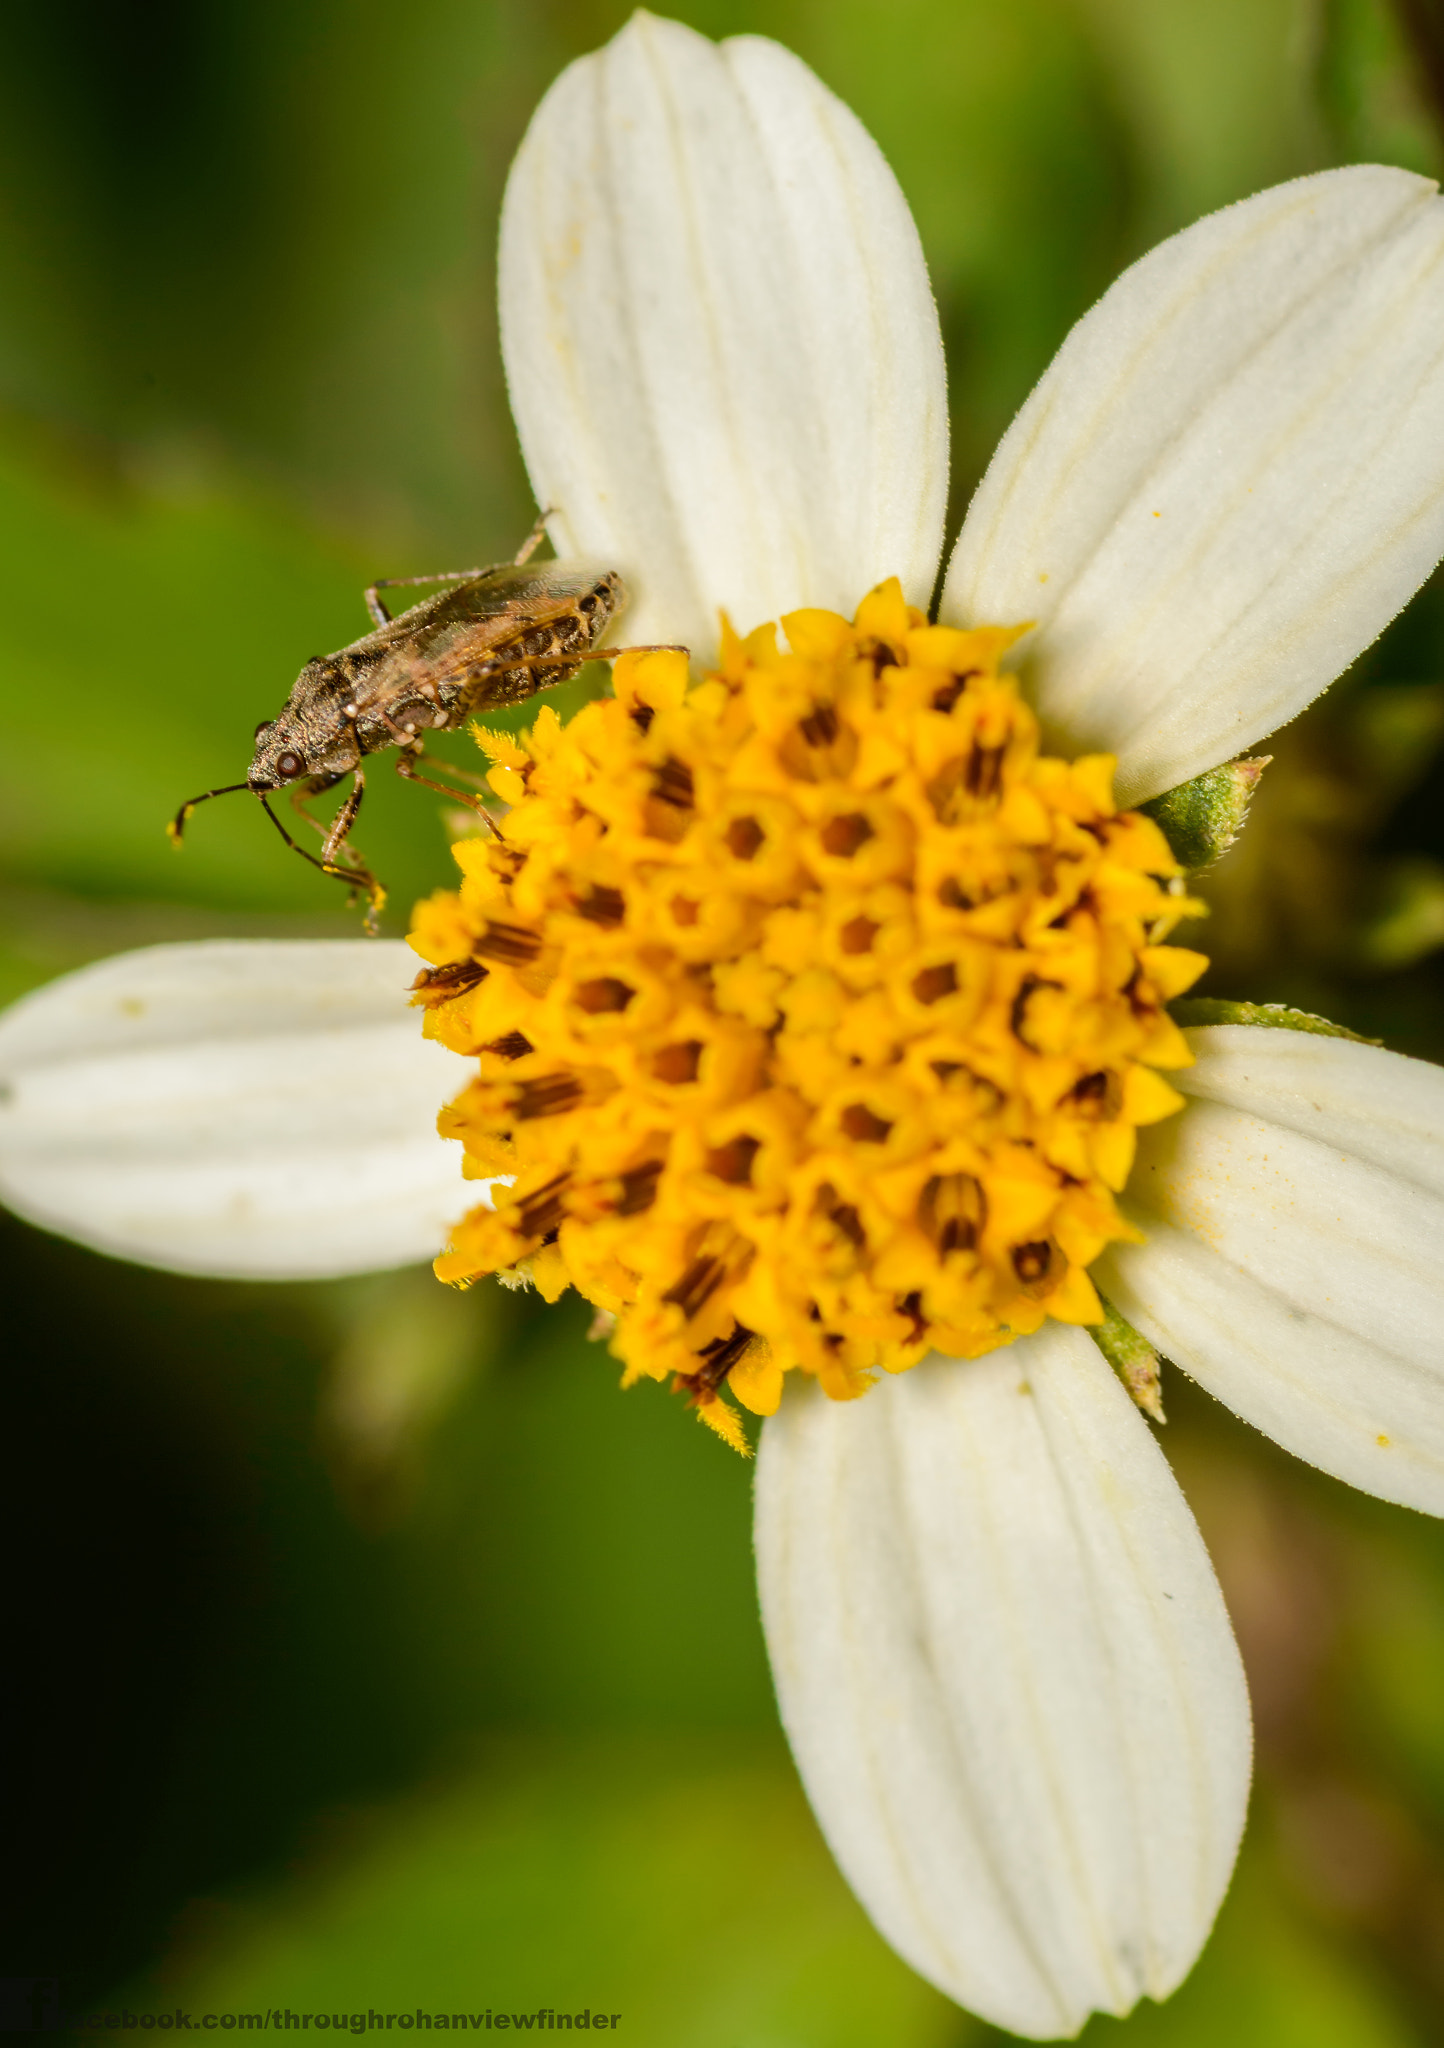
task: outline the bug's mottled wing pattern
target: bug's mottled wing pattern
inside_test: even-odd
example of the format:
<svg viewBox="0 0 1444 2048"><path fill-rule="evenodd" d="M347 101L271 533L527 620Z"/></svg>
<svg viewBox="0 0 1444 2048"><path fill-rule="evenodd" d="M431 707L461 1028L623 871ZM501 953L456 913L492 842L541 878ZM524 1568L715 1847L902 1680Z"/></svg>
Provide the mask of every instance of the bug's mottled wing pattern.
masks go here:
<svg viewBox="0 0 1444 2048"><path fill-rule="evenodd" d="M621 580L611 572L549 564L542 571L508 567L436 594L331 658L354 684L354 699L362 713L379 702L393 703L419 694L446 711L448 725L472 713L526 697L575 673L577 660L595 647L622 602Z"/></svg>

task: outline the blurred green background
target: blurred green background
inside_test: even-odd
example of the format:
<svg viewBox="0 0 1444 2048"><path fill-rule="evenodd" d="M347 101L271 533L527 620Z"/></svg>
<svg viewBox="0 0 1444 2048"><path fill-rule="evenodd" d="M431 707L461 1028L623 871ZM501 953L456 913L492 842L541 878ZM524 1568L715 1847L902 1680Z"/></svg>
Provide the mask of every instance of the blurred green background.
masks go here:
<svg viewBox="0 0 1444 2048"><path fill-rule="evenodd" d="M304 1289L197 1284L116 1265L5 1221L0 1236L7 1335L11 1869L0 1976L56 1975L79 2008L600 2008L649 2048L953 2048L995 2037L922 1986L879 1942L835 1875L801 1799L774 1718L750 1579L748 1471L653 1387L622 1398L574 1303L550 1313L488 1288L453 1297L421 1272ZM0 73L0 556L5 586L0 767L0 996L123 946L207 934L352 932L337 893L283 852L248 804L207 809L177 858L160 831L180 797L243 772L253 723L276 709L301 662L361 631L367 579L508 554L534 514L503 402L492 287L495 223L508 158L555 71L619 27L624 7L581 0L9 0ZM1201 212L1303 170L1376 158L1436 173L1444 160L1444 23L1427 0L719 0L677 10L711 35L756 29L788 41L856 108L889 155L917 213L945 323L954 389L956 510L1065 329L1130 258ZM1173 1377L1165 1439L1217 1558L1251 1671L1261 1756L1251 1835L1215 1940L1183 1993L1124 2024L1139 2047L1400 2048L1444 2037L1444 1532L1296 1467ZM1209 878L1211 993L1303 1004L1425 1057L1444 1058L1444 587L1436 582L1327 701L1278 739L1247 836ZM398 908L448 875L441 806L381 776L361 836Z"/></svg>

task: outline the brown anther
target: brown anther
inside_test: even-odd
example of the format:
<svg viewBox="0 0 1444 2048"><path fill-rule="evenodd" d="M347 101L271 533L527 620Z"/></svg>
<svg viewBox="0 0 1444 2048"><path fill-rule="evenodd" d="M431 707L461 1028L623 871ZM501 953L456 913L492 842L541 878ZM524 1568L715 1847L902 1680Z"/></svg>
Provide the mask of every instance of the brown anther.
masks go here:
<svg viewBox="0 0 1444 2048"><path fill-rule="evenodd" d="M1032 1298L1038 1299L1051 1292L1061 1279L1066 1263L1059 1246L1050 1238L1026 1243L1013 1248L1010 1258L1021 1289Z"/></svg>
<svg viewBox="0 0 1444 2048"><path fill-rule="evenodd" d="M738 1323L727 1339L715 1339L698 1354L701 1362L694 1373L676 1375L674 1382L675 1390L689 1392L694 1407L716 1397L717 1392L731 1371L756 1341L755 1333Z"/></svg>
<svg viewBox="0 0 1444 2048"><path fill-rule="evenodd" d="M477 961L469 959L421 970L410 986L425 1007L432 1007L463 993L477 985L486 975L487 969Z"/></svg>
<svg viewBox="0 0 1444 2048"><path fill-rule="evenodd" d="M726 1275L722 1260L704 1256L693 1261L674 1285L662 1295L663 1302L676 1305L681 1309L684 1320L690 1321L699 1313Z"/></svg>
<svg viewBox="0 0 1444 2048"><path fill-rule="evenodd" d="M525 1238L539 1240L557 1229L565 1216L565 1193L571 1178L570 1173L562 1172L518 1199L519 1229Z"/></svg>
<svg viewBox="0 0 1444 2048"><path fill-rule="evenodd" d="M1119 1115L1122 1104L1122 1086L1118 1076L1110 1070L1101 1070L1082 1077L1064 1097L1064 1101L1073 1105L1084 1114L1099 1120L1113 1120Z"/></svg>
<svg viewBox="0 0 1444 2048"><path fill-rule="evenodd" d="M653 779L653 794L660 801L680 810L690 810L694 805L694 781L691 767L670 755L656 770Z"/></svg>
<svg viewBox="0 0 1444 2048"><path fill-rule="evenodd" d="M573 1074L559 1073L521 1082L513 1099L513 1110L518 1119L525 1120L568 1112L582 1102L584 1091L581 1083Z"/></svg>
<svg viewBox="0 0 1444 2048"><path fill-rule="evenodd" d="M859 648L860 657L870 662L876 678L886 668L899 666L899 658L893 648L884 641L874 640L869 646Z"/></svg>
<svg viewBox="0 0 1444 2048"><path fill-rule="evenodd" d="M841 950L847 955L860 955L870 952L877 934L881 928L876 922L865 916L859 915L840 928L839 935Z"/></svg>
<svg viewBox="0 0 1444 2048"><path fill-rule="evenodd" d="M866 842L875 836L874 827L863 813L852 813L834 817L823 826L820 837L823 850L834 858L852 858Z"/></svg>
<svg viewBox="0 0 1444 2048"><path fill-rule="evenodd" d="M942 1255L959 1250L974 1250L987 1217L985 1191L976 1178L963 1172L931 1177L923 1188L918 1205L918 1222Z"/></svg>
<svg viewBox="0 0 1444 2048"><path fill-rule="evenodd" d="M508 1061L513 1061L531 1053L534 1049L529 1040L519 1031L513 1030L486 1045L483 1050Z"/></svg>
<svg viewBox="0 0 1444 2048"><path fill-rule="evenodd" d="M542 950L541 934L523 927L489 919L482 934L475 942L476 955L504 965L520 966L534 961Z"/></svg>
<svg viewBox="0 0 1444 2048"><path fill-rule="evenodd" d="M854 1142L882 1144L886 1140L892 1128L892 1123L877 1116L864 1104L851 1104L842 1111L840 1126L845 1136Z"/></svg>
<svg viewBox="0 0 1444 2048"><path fill-rule="evenodd" d="M994 747L985 747L975 742L967 758L964 773L964 785L969 795L978 800L986 801L995 798L1001 789L1007 745L1006 741Z"/></svg>
<svg viewBox="0 0 1444 2048"><path fill-rule="evenodd" d="M953 963L945 962L923 969L913 979L912 992L916 1000L922 1005L930 1005L957 991L958 983L956 968Z"/></svg>
<svg viewBox="0 0 1444 2048"><path fill-rule="evenodd" d="M698 923L701 909L695 900L678 895L672 898L668 908L675 923L680 927L686 928L694 926Z"/></svg>
<svg viewBox="0 0 1444 2048"><path fill-rule="evenodd" d="M652 789L646 807L646 829L649 835L674 844L682 840L689 829L695 798L692 769L676 757L670 756L653 772Z"/></svg>
<svg viewBox="0 0 1444 2048"><path fill-rule="evenodd" d="M584 897L578 900L576 906L577 914L591 922L606 926L621 925L625 916L625 900L621 892L614 888L597 885Z"/></svg>
<svg viewBox="0 0 1444 2048"><path fill-rule="evenodd" d="M855 1249L861 1250L866 1242L866 1236L857 1209L851 1204L843 1202L830 1182L819 1184L814 1197L813 1210L815 1214L825 1215L842 1236L850 1242Z"/></svg>
<svg viewBox="0 0 1444 2048"><path fill-rule="evenodd" d="M828 703L822 703L815 706L814 710L800 722L799 731L810 746L819 748L831 745L838 736L839 722L834 707Z"/></svg>
<svg viewBox="0 0 1444 2048"><path fill-rule="evenodd" d="M948 682L934 692L931 700L933 709L943 713L950 712L965 689L967 682L983 672L977 669L971 669L951 677Z"/></svg>
<svg viewBox="0 0 1444 2048"><path fill-rule="evenodd" d="M627 983L615 977L600 977L575 985L574 999L578 1007L589 1015L620 1013L628 1008L636 993Z"/></svg>
<svg viewBox="0 0 1444 2048"><path fill-rule="evenodd" d="M1011 1029L1020 1042L1031 1051L1041 1053L1043 1049L1034 1043L1028 1036L1024 1027L1027 1021L1027 1007L1031 998L1039 989L1046 988L1061 991L1061 984L1037 977L1030 976L1025 979L1011 1005L1010 1017Z"/></svg>
<svg viewBox="0 0 1444 2048"><path fill-rule="evenodd" d="M723 836L729 851L738 861L751 862L764 842L765 833L755 819L749 816L732 819Z"/></svg>
<svg viewBox="0 0 1444 2048"><path fill-rule="evenodd" d="M632 709L629 716L642 734L647 734L655 716L655 707L639 702Z"/></svg>
<svg viewBox="0 0 1444 2048"><path fill-rule="evenodd" d="M940 881L937 892L938 900L948 907L966 911L975 909L1009 892L1015 886L1010 882L1001 880L995 885L975 882L969 890L960 878L949 876Z"/></svg>
<svg viewBox="0 0 1444 2048"><path fill-rule="evenodd" d="M1120 992L1128 1001L1135 1016L1140 1018L1149 1014L1153 1007L1144 996L1144 979L1141 963L1135 962L1128 979Z"/></svg>
<svg viewBox="0 0 1444 2048"><path fill-rule="evenodd" d="M800 782L815 784L829 779L847 783L858 758L859 742L857 731L844 722L831 702L823 701L814 704L812 711L784 734L778 748L778 759L787 774Z"/></svg>
<svg viewBox="0 0 1444 2048"><path fill-rule="evenodd" d="M670 1085L680 1085L697 1080L703 1048L702 1041L690 1040L663 1047L652 1056L651 1071L657 1080Z"/></svg>
<svg viewBox="0 0 1444 2048"><path fill-rule="evenodd" d="M961 1061L936 1060L929 1063L932 1071L943 1087L967 1087L977 1091L981 1098L979 1106L985 1110L997 1107L1002 1099L1002 1094L995 1084L985 1079Z"/></svg>
<svg viewBox="0 0 1444 2048"><path fill-rule="evenodd" d="M615 1213L620 1216L639 1214L650 1208L655 1200L658 1180L663 1169L663 1161L653 1161L620 1175L621 1193L615 1206Z"/></svg>
<svg viewBox="0 0 1444 2048"><path fill-rule="evenodd" d="M912 1324L911 1341L918 1342L926 1335L928 1324L923 1312L922 1297L920 1291L914 1290L897 1302L898 1311L909 1318Z"/></svg>
<svg viewBox="0 0 1444 2048"><path fill-rule="evenodd" d="M757 1154L761 1148L761 1141L750 1135L742 1134L723 1145L708 1151L706 1158L706 1170L720 1180L730 1185L745 1185L750 1183L752 1167Z"/></svg>

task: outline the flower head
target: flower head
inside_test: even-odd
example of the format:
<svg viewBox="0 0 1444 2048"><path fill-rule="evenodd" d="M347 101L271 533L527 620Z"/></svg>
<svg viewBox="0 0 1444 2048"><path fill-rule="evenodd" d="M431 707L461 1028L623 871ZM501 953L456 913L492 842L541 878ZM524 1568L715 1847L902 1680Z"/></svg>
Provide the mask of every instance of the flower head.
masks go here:
<svg viewBox="0 0 1444 2048"><path fill-rule="evenodd" d="M631 1378L678 1376L709 1423L742 1444L723 1386L757 1414L776 1412L786 1371L800 1367L841 1400L937 1351L970 1359L1044 1323L1102 1320L1088 1268L1107 1243L1137 1237L1115 1205L1133 1162L1136 1129L1183 1106L1158 1071L1192 1059L1164 1005L1202 971L1202 956L1162 942L1189 903L1158 825L1112 804L1110 758L1040 756L1036 718L997 663L1017 632L932 627L891 582L864 599L854 624L820 609L785 617L786 652L771 627L724 639L719 671L689 693L682 656L623 656L614 695L561 726L545 711L522 745L492 739L494 787L516 803L495 838L464 843L462 893L421 906L413 943L445 972L422 980L429 1030L453 1051L479 1055L480 1077L446 1115L479 1172L512 1174L510 1190L460 1225L436 1270L453 1281L520 1266L551 1297L569 1282L619 1319L613 1344Z"/></svg>

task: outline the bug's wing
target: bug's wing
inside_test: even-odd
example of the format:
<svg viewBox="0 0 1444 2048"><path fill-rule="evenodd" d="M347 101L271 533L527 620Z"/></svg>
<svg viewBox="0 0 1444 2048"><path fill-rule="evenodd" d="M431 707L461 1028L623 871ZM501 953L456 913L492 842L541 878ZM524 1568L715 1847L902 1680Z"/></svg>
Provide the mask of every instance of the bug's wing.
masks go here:
<svg viewBox="0 0 1444 2048"><path fill-rule="evenodd" d="M539 568L507 566L450 587L402 613L374 638L394 642L429 635L435 627L465 623L477 634L475 646L501 645L533 625L544 624L574 613L579 600L598 587L608 573L594 565L546 563Z"/></svg>
<svg viewBox="0 0 1444 2048"><path fill-rule="evenodd" d="M476 680L479 673L500 672L509 660L545 652L559 664L596 644L626 599L619 577L594 565L547 563L538 568L507 566L456 584L409 609L347 652L356 703L369 707ZM506 697L530 695L537 682L525 683L525 673L514 678Z"/></svg>
<svg viewBox="0 0 1444 2048"><path fill-rule="evenodd" d="M480 619L524 613L528 619L554 616L571 610L579 599L598 586L609 573L604 566L593 563L546 563L521 567L509 565L490 571L486 576L455 586L432 603L443 604L450 598L465 607L466 615Z"/></svg>

